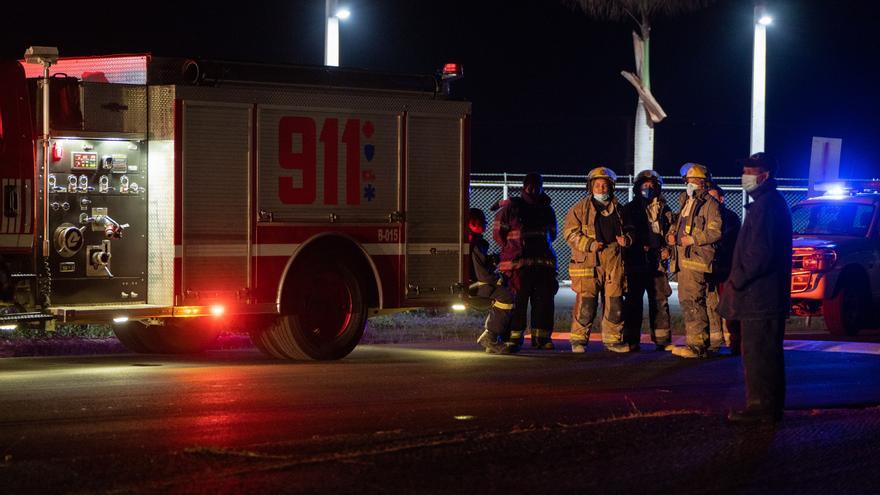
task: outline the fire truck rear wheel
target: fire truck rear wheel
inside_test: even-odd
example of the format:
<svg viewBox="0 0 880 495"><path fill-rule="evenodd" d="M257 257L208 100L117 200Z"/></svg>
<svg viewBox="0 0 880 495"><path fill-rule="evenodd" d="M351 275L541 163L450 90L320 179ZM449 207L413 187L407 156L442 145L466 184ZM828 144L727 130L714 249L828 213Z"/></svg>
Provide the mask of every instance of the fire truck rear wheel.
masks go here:
<svg viewBox="0 0 880 495"><path fill-rule="evenodd" d="M278 318L262 335L269 347L289 359L314 360L332 360L344 358L354 349L363 335L367 318L367 306L364 296L363 282L346 264L314 260L301 266L305 269L296 277L296 284L285 295L284 307L287 314Z"/></svg>
<svg viewBox="0 0 880 495"><path fill-rule="evenodd" d="M271 339L269 331L262 329L252 331L249 333L251 340L255 347L256 347L267 356L278 359L286 359L286 356L276 349Z"/></svg>

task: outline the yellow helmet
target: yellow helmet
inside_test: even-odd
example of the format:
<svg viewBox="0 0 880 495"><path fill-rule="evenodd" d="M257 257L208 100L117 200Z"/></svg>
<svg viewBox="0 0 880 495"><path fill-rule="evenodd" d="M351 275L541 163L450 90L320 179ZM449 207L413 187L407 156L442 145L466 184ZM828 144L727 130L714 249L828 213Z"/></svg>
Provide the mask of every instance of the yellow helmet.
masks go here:
<svg viewBox="0 0 880 495"><path fill-rule="evenodd" d="M616 182L617 178L616 174L610 169L606 167L596 167L589 171L587 175L587 180L591 182L592 180L601 178L604 179L608 179L612 185Z"/></svg>
<svg viewBox="0 0 880 495"><path fill-rule="evenodd" d="M688 162L683 165L680 170L680 173L683 179L693 178L710 179L711 175L707 167L701 164Z"/></svg>

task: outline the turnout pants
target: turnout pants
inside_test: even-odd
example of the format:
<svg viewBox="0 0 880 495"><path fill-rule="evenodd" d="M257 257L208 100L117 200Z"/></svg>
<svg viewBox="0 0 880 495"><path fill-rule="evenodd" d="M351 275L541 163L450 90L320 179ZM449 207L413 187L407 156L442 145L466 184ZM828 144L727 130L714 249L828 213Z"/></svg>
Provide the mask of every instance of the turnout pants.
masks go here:
<svg viewBox="0 0 880 495"><path fill-rule="evenodd" d="M696 353L704 356L710 348L710 310L707 302L708 286L706 273L698 271L682 268L678 273L679 300L683 311L687 345Z"/></svg>
<svg viewBox="0 0 880 495"><path fill-rule="evenodd" d="M742 358L745 374L747 408L760 410L780 415L784 408L785 384L783 342L785 318L757 320L740 320L742 335Z"/></svg>
<svg viewBox="0 0 880 495"><path fill-rule="evenodd" d="M531 314L530 323L532 338L540 343L550 341L553 329L555 316L555 308L554 297L558 289L555 269L549 266L537 265L521 267L513 273L513 279L511 284L514 290L514 306L508 341L522 346L527 322L529 303L531 303Z"/></svg>
<svg viewBox="0 0 880 495"><path fill-rule="evenodd" d="M624 297L624 341L631 345L639 344L643 317L643 299L646 292L648 297L650 334L652 342L658 345L671 345L671 325L668 298L672 293L667 274L656 270L627 273L626 290Z"/></svg>
<svg viewBox="0 0 880 495"><path fill-rule="evenodd" d="M592 268L571 268L570 271L583 270L572 276L572 287L577 295L573 311L570 339L571 343L584 345L588 343L597 311L599 295L604 294L603 308L604 307L601 331L603 343L607 345L623 343L623 292L624 274L619 245L611 244L599 252L599 266Z"/></svg>
<svg viewBox="0 0 880 495"><path fill-rule="evenodd" d="M722 318L718 312L718 306L720 302L720 293L718 289L718 285L712 281L708 281L706 288L706 301L707 313L709 321L709 344L708 349L713 352L718 351L724 342L723 331L723 322Z"/></svg>
<svg viewBox="0 0 880 495"><path fill-rule="evenodd" d="M491 285L487 284L479 286L477 293L478 296L492 299L493 301L484 325L485 329L497 337L504 335L509 331L510 322L514 305L514 299L512 294L505 286L499 285Z"/></svg>

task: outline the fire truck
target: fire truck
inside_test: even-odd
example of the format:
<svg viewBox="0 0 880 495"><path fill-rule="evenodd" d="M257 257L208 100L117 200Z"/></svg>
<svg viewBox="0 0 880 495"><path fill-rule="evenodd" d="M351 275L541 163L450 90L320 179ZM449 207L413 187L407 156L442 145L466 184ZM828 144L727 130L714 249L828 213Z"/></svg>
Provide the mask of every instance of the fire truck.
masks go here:
<svg viewBox="0 0 880 495"><path fill-rule="evenodd" d="M204 350L224 328L247 330L261 351L280 359L340 359L352 351L363 334L368 316L409 308L453 305L460 296L467 271L466 210L468 203L470 103L448 97L448 82L461 74L457 65L447 65L441 73L425 76L385 74L354 70L165 58L145 54L59 58L55 48L30 47L22 60L0 65L0 193L3 206L0 245L11 303L0 313L0 325L72 323L108 323L129 350L148 353L186 353Z"/></svg>

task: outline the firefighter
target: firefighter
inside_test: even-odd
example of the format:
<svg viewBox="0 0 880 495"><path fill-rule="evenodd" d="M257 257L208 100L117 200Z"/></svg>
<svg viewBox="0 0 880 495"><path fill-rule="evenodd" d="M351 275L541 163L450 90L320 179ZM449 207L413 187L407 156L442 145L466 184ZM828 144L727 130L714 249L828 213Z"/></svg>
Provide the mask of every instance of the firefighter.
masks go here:
<svg viewBox="0 0 880 495"><path fill-rule="evenodd" d="M505 286L503 278L496 273L495 257L488 253L489 243L482 237L486 227L486 217L482 210L473 207L469 213L469 231L470 250L472 262L471 269L471 294L480 297L491 299L492 303L484 327L484 332L479 336L477 343L483 346L486 352L500 354L507 352L507 346L500 341L500 336L506 332L511 318L513 306L513 296Z"/></svg>
<svg viewBox="0 0 880 495"><path fill-rule="evenodd" d="M740 341L739 322L734 320L723 320L718 311L718 306L723 289L723 285L730 273L733 252L741 225L740 217L725 206L725 192L720 186L713 182L708 186L708 193L719 202L721 207L722 223L722 237L715 254L715 264L709 278L707 297L710 319L710 350L717 351L724 341L734 356L740 354Z"/></svg>
<svg viewBox="0 0 880 495"><path fill-rule="evenodd" d="M536 173L530 173L525 177L521 196L509 199L495 217L493 228L494 239L502 247L499 268L510 280L510 285L515 297L514 311L510 326L508 341L511 352L517 352L523 343L528 309L531 302L531 345L538 349L549 350L554 348L551 336L553 331L555 307L554 297L559 288L556 278L556 255L552 245L557 236L557 224L555 212L550 205L550 198L543 191L542 176Z"/></svg>
<svg viewBox="0 0 880 495"><path fill-rule="evenodd" d="M686 185L686 192L682 194L679 201L682 205L676 222L671 226L667 236L667 243L673 247L672 270L677 273L679 298L683 312L687 345L672 348L673 354L685 358L707 357L711 354L709 328L710 315L707 304L708 278L712 272L715 259L716 244L721 240L722 224L720 205L708 192L706 184L710 179L709 171L703 164L687 163L681 167L681 174Z"/></svg>
<svg viewBox="0 0 880 495"><path fill-rule="evenodd" d="M623 295L624 273L622 249L631 244L631 238L624 232L621 208L613 194L616 173L605 167L596 167L587 174L588 195L568 211L564 224L564 236L572 251L569 271L572 287L576 294L570 337L572 353L583 353L588 343L598 304L598 295L603 294L604 313L601 330L603 342L607 350L624 353L630 351L630 347L623 339Z"/></svg>
<svg viewBox="0 0 880 495"><path fill-rule="evenodd" d="M671 294L668 272L670 253L663 237L674 221L674 215L661 194L663 180L654 170L644 170L637 175L633 187L634 199L622 208L624 223L633 240L632 245L623 250L623 254L626 277L626 289L624 295L624 340L634 351L639 348L643 309L643 299L646 292L648 296L650 336L658 350L665 350L671 343L671 328L668 298Z"/></svg>

